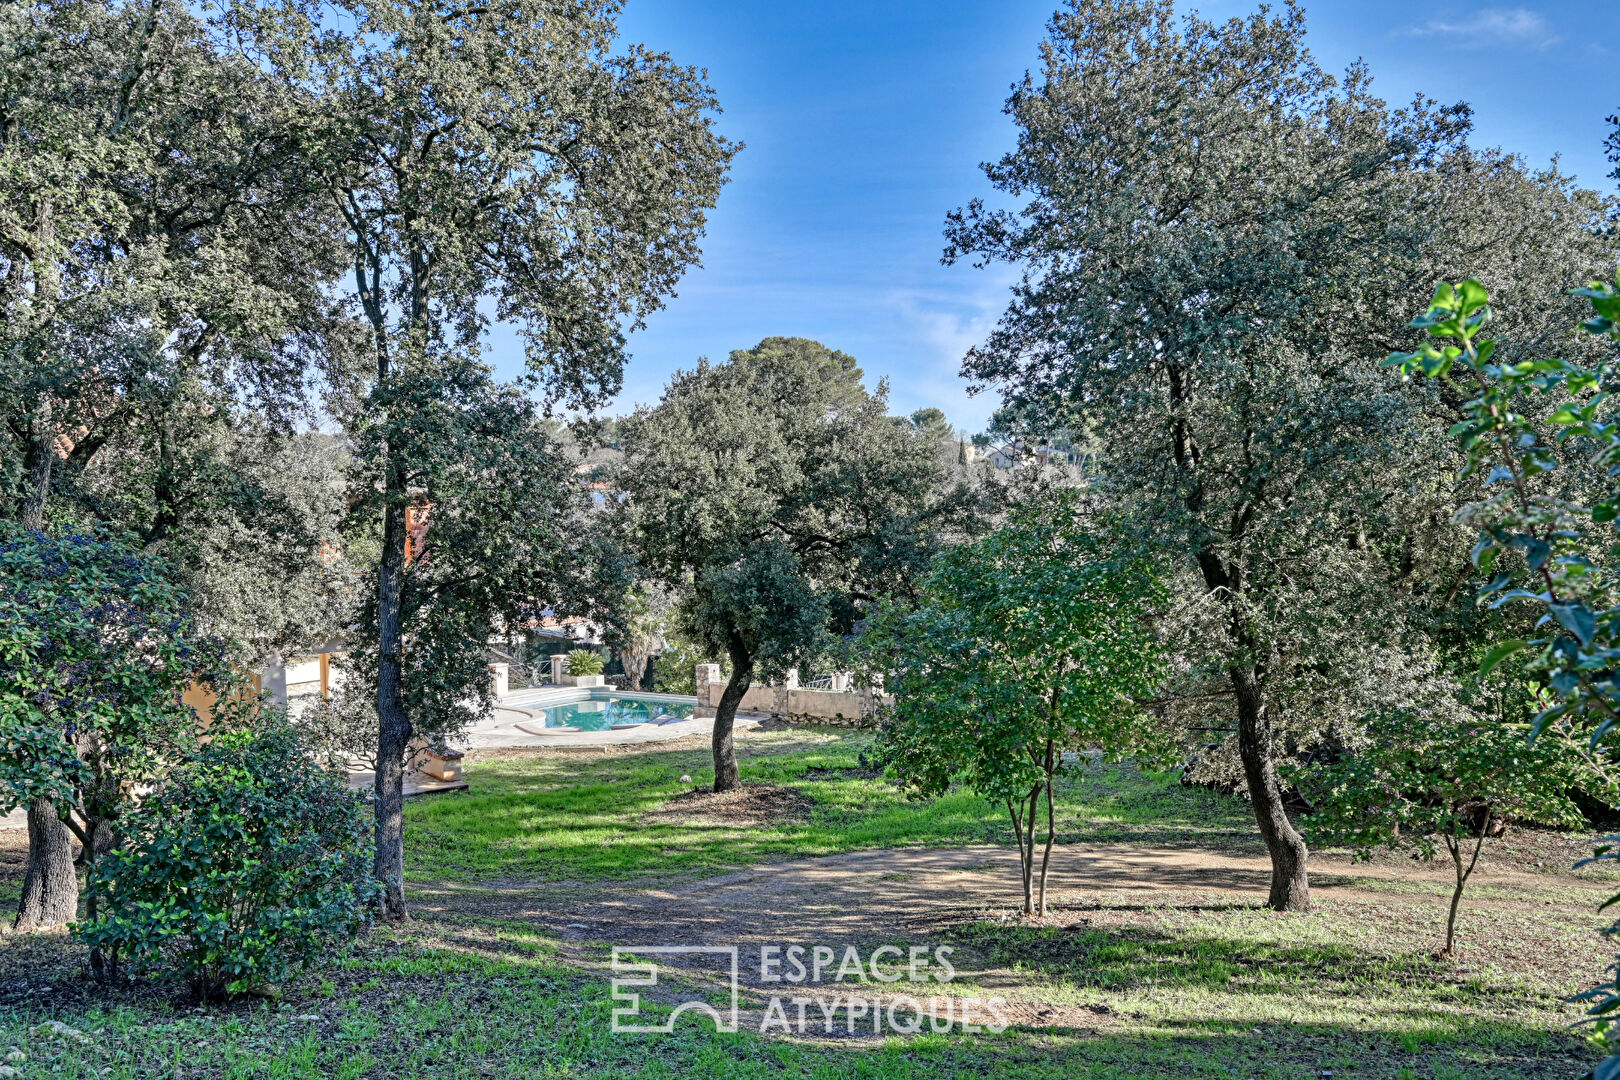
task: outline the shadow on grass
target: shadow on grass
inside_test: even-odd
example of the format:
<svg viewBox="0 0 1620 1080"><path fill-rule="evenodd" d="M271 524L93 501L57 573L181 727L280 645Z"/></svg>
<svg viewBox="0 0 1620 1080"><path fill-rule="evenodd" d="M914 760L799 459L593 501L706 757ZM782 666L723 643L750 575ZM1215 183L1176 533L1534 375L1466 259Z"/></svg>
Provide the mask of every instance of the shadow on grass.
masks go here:
<svg viewBox="0 0 1620 1080"><path fill-rule="evenodd" d="M423 920L404 930L376 932L339 963L287 987L284 1003L244 1001L202 1011L178 1008L155 995L96 988L73 976L64 952L60 978L87 986L83 997L62 992L0 1010L0 1044L15 1045L64 1076L116 1068L117 1075L324 1078L563 1075L588 1080L714 1076L740 1080L923 1080L995 1076L1039 1080L1119 1080L1168 1076L1201 1078L1351 1076L1373 1080L1571 1077L1590 1064L1591 1053L1555 1022L1496 1014L1487 996L1471 1014L1301 1016L1285 1022L1260 1015L1217 1018L1199 1014L1200 997L1167 998L1179 1008L1143 1020L1117 1010L1059 1024L1022 1023L1001 1034L827 1038L763 1039L749 1030L725 1035L694 1019L665 1035L615 1035L610 1022L614 1004L604 976L561 961L547 938L519 922ZM1210 979L1215 960L1241 966L1281 965L1298 977L1346 984L1377 972L1336 949L1309 950L1234 942L1189 966L1188 987ZM1083 951L1032 950L1026 935L1011 934L1005 944L1044 964L1085 962L1129 981L1147 977L1172 943L1155 936L1109 933L1082 943ZM43 1019L98 1033L91 1043L77 1044L35 1030ZM649 1021L668 1014L669 1003L644 1002ZM1380 990L1375 983L1362 988L1371 1009Z"/></svg>
<svg viewBox="0 0 1620 1080"><path fill-rule="evenodd" d="M1464 995L1472 1008L1503 1011L1526 1004L1526 989L1469 979L1428 952L1419 950L1375 952L1345 944L1259 940L1255 938L1214 936L1192 929L1173 934L1146 927L1076 928L1027 927L979 922L958 928L957 937L989 966L1031 972L1079 988L1121 993L1148 987L1158 990L1217 991L1256 995L1307 993L1317 998L1366 998L1370 1007L1382 1008L1392 1004L1377 993L1380 987L1396 989L1416 1006L1453 1001ZM1258 910L1234 905L1228 911Z"/></svg>
<svg viewBox="0 0 1620 1080"><path fill-rule="evenodd" d="M744 780L789 786L814 804L806 820L729 827L709 821L646 820L672 797L712 780L708 754L701 750L651 750L609 757L505 756L474 762L467 770L471 791L411 802L407 808L408 857L413 874L463 882L528 876L552 879L624 879L657 872L722 871L755 863L884 847L939 846L1010 842L1004 809L963 790L932 800L913 800L886 778L868 772L859 758L870 737L845 734L816 745L793 742L741 761ZM1254 845L1253 828L1241 803L1211 792L1180 786L1169 774L1144 774L1129 766L1087 766L1064 780L1059 800L1059 840L1066 843L1128 840L1147 845Z"/></svg>

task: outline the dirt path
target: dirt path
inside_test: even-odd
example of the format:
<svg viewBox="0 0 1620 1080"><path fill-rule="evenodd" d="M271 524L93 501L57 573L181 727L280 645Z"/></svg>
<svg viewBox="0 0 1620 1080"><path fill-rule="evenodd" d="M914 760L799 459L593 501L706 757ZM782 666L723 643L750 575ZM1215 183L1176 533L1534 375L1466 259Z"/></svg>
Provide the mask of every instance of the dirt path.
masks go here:
<svg viewBox="0 0 1620 1080"><path fill-rule="evenodd" d="M517 880L477 888L443 885L421 889L424 908L452 911L470 909L550 923L560 932L589 930L591 937L626 943L692 943L723 938L745 940L869 940L940 928L993 913L1013 912L1019 900L1017 852L988 845L947 849L886 849L771 864L665 888L583 887ZM1103 847L1054 850L1047 890L1054 908L1094 905L1100 897L1137 906L1172 903L1171 894L1211 894L1209 901L1258 907L1268 891L1269 864L1265 859L1187 849ZM1387 899L1391 890L1376 887L1385 882L1444 908L1448 864L1361 864L1316 857L1312 864L1312 895L1324 902ZM1546 875L1482 866L1470 882L1471 904L1518 906L1502 891L1536 894L1535 901L1595 905L1614 887L1565 875Z"/></svg>
<svg viewBox="0 0 1620 1080"><path fill-rule="evenodd" d="M828 945L840 956L852 945L865 957L879 945L952 942L970 991L1005 996L1004 1014L1014 1024L1063 1026L1073 1030L1106 1028L1127 1018L1096 1002L1082 1002L961 944L968 925L1018 917L1018 854L995 846L961 848L875 850L761 866L699 881L655 887L507 881L494 887L429 886L416 891L416 910L527 920L557 941L570 960L607 978L609 946L732 945L739 947L743 1024L758 1028L769 997L800 988L766 984L759 976L761 946ZM1183 849L1108 846L1055 850L1048 890L1054 909L1047 926L1143 935L1164 915L1238 915L1263 905L1270 879L1265 858ZM1389 925L1393 920L1420 923L1424 936L1444 923L1448 864L1353 864L1345 860L1316 858L1312 867L1313 894L1328 917ZM1474 876L1472 906L1568 913L1585 920L1613 887L1573 877L1484 867ZM724 995L726 979L713 960L658 957L660 963L683 971L690 984ZM803 991L817 1001L853 989L836 983ZM880 1000L897 988L868 983L859 991ZM680 995L667 978L650 998ZM860 1037L841 1029L814 1037Z"/></svg>

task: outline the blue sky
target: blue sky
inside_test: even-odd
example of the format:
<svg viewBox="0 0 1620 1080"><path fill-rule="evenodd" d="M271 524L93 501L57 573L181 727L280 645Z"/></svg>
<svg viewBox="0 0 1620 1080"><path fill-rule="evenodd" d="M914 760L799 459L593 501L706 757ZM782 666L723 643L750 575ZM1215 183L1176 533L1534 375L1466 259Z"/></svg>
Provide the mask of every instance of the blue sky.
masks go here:
<svg viewBox="0 0 1620 1080"><path fill-rule="evenodd" d="M1010 147L1014 130L1000 111L1010 83L1032 64L1053 0L628 0L620 23L626 41L640 41L707 70L724 108L719 130L746 144L709 225L702 268L690 272L669 304L632 338L625 392L611 412L654 401L671 371L777 334L810 336L856 356L871 378L888 378L894 412L936 405L958 426L979 431L996 405L993 394L970 398L957 374L961 355L991 325L1004 303L1009 272L939 265L944 213L972 197L989 193L977 165ZM1493 6L1384 0L1307 1L1308 45L1330 71L1364 57L1385 100L1403 104L1418 89L1443 102L1465 100L1476 106L1476 143L1513 149L1539 165L1556 153L1584 184L1615 190L1601 151L1606 116L1620 108L1620 1L1545 0ZM1251 11L1252 2L1212 0L1187 6L1221 19ZM494 335L496 367L512 374L521 362L508 336Z"/></svg>

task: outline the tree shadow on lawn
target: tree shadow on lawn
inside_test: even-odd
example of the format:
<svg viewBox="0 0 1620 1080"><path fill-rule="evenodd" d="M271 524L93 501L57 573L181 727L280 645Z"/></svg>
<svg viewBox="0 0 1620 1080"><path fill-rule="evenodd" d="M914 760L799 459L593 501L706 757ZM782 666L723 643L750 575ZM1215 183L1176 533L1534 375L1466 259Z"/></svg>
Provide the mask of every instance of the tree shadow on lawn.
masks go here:
<svg viewBox="0 0 1620 1080"><path fill-rule="evenodd" d="M172 987L116 988L96 985L80 973L81 951L59 940L38 942L41 952L55 952L54 993L0 1006L0 1045L21 1045L35 1066L72 1076L95 1070L133 1076L427 1077L564 1075L589 1080L723 1076L736 1080L925 1080L992 1077L1025 1080L1118 1080L1165 1077L1301 1079L1329 1072L1363 1080L1569 1078L1591 1065L1592 1052L1544 1017L1389 1014L1366 1021L1346 1014L1278 1019L1254 1009L1240 1016L1199 1015L1197 996L1177 1010L1138 1017L1129 1001L1108 1010L1069 1009L1062 1022L1041 1022L1039 1009L1022 1009L1014 1026L1001 1035L824 1035L817 1026L794 1038L757 1035L757 1011L738 1035L719 1034L704 1022L682 1020L671 1035L614 1035L610 1021L616 1005L601 964L571 962L553 940L522 921L428 918L398 929L380 928L342 952L337 963L289 984L283 1002L246 999L198 1011L178 1005ZM1101 940L1083 954L1035 954L1045 964L1086 960L1137 980L1148 976L1142 957L1108 956ZM58 1020L96 1036L84 1045L34 1030L42 1020ZM1275 962L1279 955L1250 949L1228 954L1252 963ZM649 1019L666 1014L674 1001L647 1000ZM1152 950L1169 944L1152 937L1130 943Z"/></svg>
<svg viewBox="0 0 1620 1080"><path fill-rule="evenodd" d="M1572 1017L1555 996L1458 972L1424 952L1371 953L1344 945L1223 938L1134 927L1074 931L978 924L929 943L954 946L955 984L925 986L826 980L816 986L761 982L758 944L742 945L739 959L744 993L760 999L803 992L890 996L899 994L1002 995L1012 1002L1013 1026L1034 1030L1060 1029L1087 1032L1118 1025L1207 1034L1306 1025L1387 1041L1398 1039L1407 1048L1438 1042L1506 1048L1555 1047L1563 1054L1581 1042L1565 1028ZM551 937L523 920L434 918L419 925L428 953L444 958L446 971L477 967L564 965L584 977L607 981L611 944L586 933L570 940ZM664 957L658 963L718 989L724 980L711 961ZM424 974L432 965L418 954L402 969L398 955L385 960L396 974Z"/></svg>
<svg viewBox="0 0 1620 1080"><path fill-rule="evenodd" d="M710 781L706 754L690 750L650 751L596 758L498 756L472 763L466 772L472 790L408 803L407 852L413 872L466 882L526 875L549 878L625 878L654 873L730 869L766 861L885 847L948 846L977 843L1011 846L1004 809L963 790L932 800L913 800L883 777L869 775L859 760L863 740L852 739L743 759L743 780L789 787L813 804L804 821L780 821L733 829L710 821L649 823L674 799ZM1210 792L1180 786L1169 776L1139 773L1133 766L1091 766L1065 782L1059 805L1059 841L1080 844L1126 841L1149 846L1211 846L1226 850L1255 848L1254 828L1243 805Z"/></svg>
<svg viewBox="0 0 1620 1080"><path fill-rule="evenodd" d="M1156 934L1097 933L1070 953L1033 952L1045 967L1070 974L1065 965L1085 964L1104 977L1088 996L1114 1002L1107 1007L1042 1009L1039 994L1013 999L1011 1028L1001 1035L851 1034L840 1024L829 1035L818 1022L789 1038L755 1039L763 1011L762 996L782 992L782 987L744 987L743 1033L733 1038L684 1022L673 1036L600 1038L596 1027L607 1028L607 981L599 954L572 958L518 942L492 948L487 936L502 924L495 919L472 926L436 925L436 956L483 957L476 964L446 963L456 979L497 974L508 946L513 966L527 968L552 992L559 986L558 968L572 968L583 1014L592 1061L615 1060L628 1077L651 1051L677 1076L702 1061L698 1075L907 1078L997 1076L1081 1080L1171 1076L1313 1078L1331 1070L1338 1077L1390 1078L1571 1077L1589 1065L1593 1053L1557 1019L1508 1015L1525 1001L1491 988L1467 992L1467 1010L1416 994L1414 985L1387 986L1391 968L1429 982L1444 974L1426 957L1365 958L1347 949L1268 946L1258 942L1181 942ZM694 983L673 983L645 1000L654 1016L703 988L712 974L693 970ZM1174 1003L1139 1013L1133 992L1146 988ZM1281 969L1281 985L1253 985L1244 975L1256 968ZM1313 990L1280 1018L1273 996ZM1166 958L1179 958L1191 948L1181 979L1166 978ZM1217 997L1199 990L1232 992L1234 999L1225 1010L1203 1011ZM970 972L956 994L987 993ZM1342 997L1350 1007L1316 1011L1323 997ZM850 987L854 993L894 993L894 987ZM382 960L396 974L403 973L396 959Z"/></svg>
<svg viewBox="0 0 1620 1080"><path fill-rule="evenodd" d="M1330 1000L1369 1013L1397 1011L1423 1022L1459 1017L1454 1005L1499 1016L1530 1009L1557 1010L1558 999L1519 986L1503 985L1457 969L1423 950L1373 952L1353 946L1320 942L1277 942L1244 937L1218 937L1191 931L1173 934L1146 927L1079 928L1027 927L982 922L957 928L958 939L989 969L1029 973L1080 992L1127 994L1149 987L1154 993L1180 991L1268 997L1298 995Z"/></svg>

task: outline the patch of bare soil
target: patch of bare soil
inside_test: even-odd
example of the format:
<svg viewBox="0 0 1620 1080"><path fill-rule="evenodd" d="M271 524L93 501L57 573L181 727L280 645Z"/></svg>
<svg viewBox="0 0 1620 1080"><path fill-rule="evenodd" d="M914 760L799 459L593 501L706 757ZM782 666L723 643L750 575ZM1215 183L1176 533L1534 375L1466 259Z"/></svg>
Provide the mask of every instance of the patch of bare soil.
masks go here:
<svg viewBox="0 0 1620 1080"><path fill-rule="evenodd" d="M14 877L19 885L26 868L28 844L26 829L2 828L0 832L0 882L5 882Z"/></svg>
<svg viewBox="0 0 1620 1080"><path fill-rule="evenodd" d="M986 846L945 849L883 849L761 866L701 880L651 881L583 890L560 883L530 882L504 889L435 885L414 889L419 910L526 920L582 949L603 941L626 946L735 943L747 954L765 944L822 942L868 946L900 940L948 940L974 924L991 921L1074 930L1156 925L1169 913L1195 915L1263 909L1271 870L1265 858L1202 851L1099 845L1054 850L1048 888L1052 911L1045 919L1027 921L1018 916L1017 852ZM1312 894L1329 918L1369 919L1426 942L1442 924L1449 895L1447 865L1410 863L1371 865L1312 858ZM1598 883L1482 865L1470 885L1467 912L1562 912L1578 922L1597 922L1596 908L1610 891ZM1596 934L1581 940L1573 966L1598 972L1604 950ZM672 812L692 814L714 795L698 791L671 801ZM756 795L746 789L729 797L745 807ZM1462 949L1484 948L1490 939L1471 938Z"/></svg>
<svg viewBox="0 0 1620 1080"><path fill-rule="evenodd" d="M1543 881L1566 880L1613 883L1620 882L1620 864L1608 861L1575 869L1577 864L1592 857L1594 846L1608 834L1582 831L1565 831L1513 824L1501 838L1488 839L1482 857L1486 864L1498 871L1510 870L1533 876ZM1406 853L1380 850L1373 854L1367 865L1386 866L1420 863L1416 857ZM1317 853L1312 852L1312 862L1316 861Z"/></svg>
<svg viewBox="0 0 1620 1080"><path fill-rule="evenodd" d="M807 819L814 802L794 789L766 783L746 782L738 788L719 793L700 788L671 797L660 809L644 814L643 821L648 824L701 825L741 828L798 822Z"/></svg>
<svg viewBox="0 0 1620 1080"><path fill-rule="evenodd" d="M803 995L815 1020L796 1037L812 1039L877 1038L871 1030L848 1031L842 1021L823 1030L818 1010L844 993L868 997L886 1007L902 994L929 1007L974 995L999 996L1003 1015L1013 1026L1098 1033L1143 1020L1142 991L1163 970L1173 973L1208 944L1236 967L1238 994L1247 974L1279 964L1322 966L1300 977L1300 988L1331 997L1339 985L1383 976L1380 957L1428 954L1443 930L1449 868L1433 864L1367 865L1330 857L1312 859L1313 915L1275 916L1264 910L1270 867L1265 857L1124 845L1095 845L1054 850L1048 894L1053 908L1043 920L1020 917L1017 852L993 846L872 850L761 866L705 879L644 880L581 890L540 882L498 890L440 886L414 890L413 906L427 923L520 919L557 945L557 958L606 979L609 946L735 946L744 1028L759 1030L772 996ZM1463 987L1489 966L1490 1008L1558 1027L1559 1002L1571 989L1599 981L1607 958L1596 907L1608 890L1592 881L1483 866L1465 906L1457 964L1422 968L1421 981ZM870 958L881 945L909 958L911 946L950 946L958 978L954 985L850 983L831 975L852 948ZM677 977L659 989L679 1000L693 988L721 995L729 989L724 957L661 955ZM790 944L801 946L807 965L820 945L831 960L816 985L786 986L765 977L767 950L778 959ZM1432 1006L1416 999L1366 1006L1388 1012L1392 1024ZM1526 1067L1522 1075L1560 1075L1562 1044L1545 1069ZM1267 936L1278 919L1297 926L1297 939ZM1187 992L1220 998L1227 989L1193 986ZM1341 939L1345 959L1319 956ZM1119 980L1118 992L1097 988L1108 973ZM679 797L690 806L707 792ZM1520 982L1498 984L1505 970Z"/></svg>

